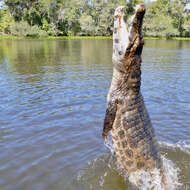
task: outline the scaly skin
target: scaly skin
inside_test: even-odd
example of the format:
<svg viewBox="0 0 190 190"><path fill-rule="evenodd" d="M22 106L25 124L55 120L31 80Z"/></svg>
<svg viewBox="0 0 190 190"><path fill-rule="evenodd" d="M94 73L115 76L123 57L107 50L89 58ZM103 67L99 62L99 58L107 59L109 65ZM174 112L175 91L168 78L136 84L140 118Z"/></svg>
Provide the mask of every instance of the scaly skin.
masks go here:
<svg viewBox="0 0 190 190"><path fill-rule="evenodd" d="M111 130L114 149L116 154L117 160L121 167L129 173L133 172L139 169L150 170L157 168L163 168L158 149L158 145L153 128L140 91L141 81L141 55L144 43L143 37L141 31L142 24L145 11L144 5L140 5L136 10L135 14L132 20L131 27L128 27L124 20L124 14L123 7L118 7L115 12L114 19L113 46L113 74L111 86L108 95L108 104L104 124L103 133L102 135L104 139L107 137L109 131Z"/></svg>

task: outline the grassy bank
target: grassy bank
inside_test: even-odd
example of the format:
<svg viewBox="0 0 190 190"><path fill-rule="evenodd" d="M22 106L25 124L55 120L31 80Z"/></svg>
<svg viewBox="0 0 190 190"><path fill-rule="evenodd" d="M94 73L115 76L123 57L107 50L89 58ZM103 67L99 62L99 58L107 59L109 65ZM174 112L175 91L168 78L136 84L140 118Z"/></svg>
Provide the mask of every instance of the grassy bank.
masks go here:
<svg viewBox="0 0 190 190"><path fill-rule="evenodd" d="M55 36L39 37L32 37L18 36L4 35L0 35L0 39L34 39L32 38L37 39L112 39L112 37L110 36ZM151 39L158 40L156 39L172 40L190 40L190 37L173 37L169 38L161 37L146 37L148 36L144 37L145 40L149 40Z"/></svg>
<svg viewBox="0 0 190 190"><path fill-rule="evenodd" d="M0 39L112 39L112 37L110 36L55 36L39 37L34 37L30 36L28 37L24 36L20 36L4 35L0 35Z"/></svg>

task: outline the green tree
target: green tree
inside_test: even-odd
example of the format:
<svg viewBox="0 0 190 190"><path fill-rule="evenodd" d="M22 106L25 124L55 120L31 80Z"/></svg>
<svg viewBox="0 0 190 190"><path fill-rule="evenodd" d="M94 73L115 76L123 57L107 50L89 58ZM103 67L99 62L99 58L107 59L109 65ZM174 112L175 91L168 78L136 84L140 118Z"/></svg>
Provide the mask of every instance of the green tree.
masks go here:
<svg viewBox="0 0 190 190"><path fill-rule="evenodd" d="M93 35L93 34L95 30L95 24L93 18L92 20L92 16L85 14L83 14L80 18L79 20L80 26L82 30L82 32L86 33L88 35Z"/></svg>
<svg viewBox="0 0 190 190"><path fill-rule="evenodd" d="M134 6L137 4L142 3L142 0L130 0L126 2L126 0L3 0L9 9L0 9L0 33L10 33L16 35L33 35L37 34L42 35L83 35L81 34L90 35L112 35L113 25L113 17L115 8L120 5L126 5L126 16L129 16L134 10ZM144 21L143 31L145 35L152 36L190 36L190 29L189 25L190 21L190 13L184 13L184 4L183 0L156 0L158 1L148 3Z"/></svg>
<svg viewBox="0 0 190 190"><path fill-rule="evenodd" d="M171 2L171 15L173 19L173 22L172 22L175 28L178 30L179 34L177 35L182 36L183 36L184 29L183 26L185 20L184 7L184 2L183 2L179 0L174 0L176 1Z"/></svg>
<svg viewBox="0 0 190 190"><path fill-rule="evenodd" d="M9 34L10 32L10 26L13 22L13 20L8 10L6 9L1 9L0 12L0 33L5 34Z"/></svg>

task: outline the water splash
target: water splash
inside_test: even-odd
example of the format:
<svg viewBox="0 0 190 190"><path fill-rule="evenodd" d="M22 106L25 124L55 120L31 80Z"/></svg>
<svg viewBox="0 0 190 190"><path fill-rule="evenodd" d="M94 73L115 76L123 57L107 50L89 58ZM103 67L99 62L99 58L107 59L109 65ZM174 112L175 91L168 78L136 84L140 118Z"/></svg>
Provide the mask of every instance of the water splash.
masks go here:
<svg viewBox="0 0 190 190"><path fill-rule="evenodd" d="M170 148L171 148L175 151L177 151L177 149L179 149L183 152L188 153L186 154L190 154L190 140L183 140L179 141L175 144L170 143L166 142L161 142L160 140L159 144L161 147Z"/></svg>
<svg viewBox="0 0 190 190"><path fill-rule="evenodd" d="M175 166L172 161L169 160L162 156L163 166L165 179L165 183L163 183L163 179L162 177L163 175L159 169L155 169L152 171L139 170L129 175L129 181L139 187L140 190L150 190L154 189L159 190L174 190L178 189L181 185L178 181L178 175L179 169L175 167Z"/></svg>
<svg viewBox="0 0 190 190"><path fill-rule="evenodd" d="M100 186L103 187L104 185L104 176L101 176L99 182Z"/></svg>
<svg viewBox="0 0 190 190"><path fill-rule="evenodd" d="M181 173L183 170L180 165L176 166L177 162L175 162L176 164L167 158L167 146L169 150L169 153L172 150L179 152L180 149L187 153L190 149L190 143L187 141L181 141L175 144L171 144L163 142L159 142L160 147L161 145L161 150L166 147L165 156L161 156L163 163L163 171L165 178L165 184L167 184L167 188L163 185L162 174L158 168L150 172L142 170L139 170L129 175L124 171L121 168L117 162L114 154L114 150L111 135L110 133L108 137L104 142L105 146L112 152L107 152L107 153L88 162L88 164L84 168L79 171L77 178L77 184L82 185L83 189L91 189L93 190L98 189L102 190L104 189L133 190L152 190L150 189L159 190L176 190L180 188L183 189L183 188L188 189L189 185L189 179L183 179L183 175ZM180 166L181 170L178 169ZM181 183L180 185L179 180Z"/></svg>
<svg viewBox="0 0 190 190"><path fill-rule="evenodd" d="M109 132L107 137L104 142L104 145L110 150L113 155L114 153L114 151L112 137L111 132Z"/></svg>
<svg viewBox="0 0 190 190"><path fill-rule="evenodd" d="M178 182L178 176L179 170L171 160L169 160L163 156L161 156L161 158L163 162L163 171L162 173L159 169L155 169L152 171L139 170L135 172L134 172L129 175L123 172L119 166L119 164L117 168L120 174L126 179L127 179L133 184L141 190L150 190L154 189L159 190L174 190L178 189L181 185L183 185ZM114 153L113 143L112 140L111 133L110 133L107 138L104 142L105 146L110 150L113 155ZM183 150L188 151L186 150L190 151L190 141L188 145L187 142L181 142L176 145L173 147L178 147ZM161 176L165 176L165 183L163 183L163 177ZM171 147L171 144L167 144L167 145ZM160 142L158 143L164 145L162 144L164 143Z"/></svg>

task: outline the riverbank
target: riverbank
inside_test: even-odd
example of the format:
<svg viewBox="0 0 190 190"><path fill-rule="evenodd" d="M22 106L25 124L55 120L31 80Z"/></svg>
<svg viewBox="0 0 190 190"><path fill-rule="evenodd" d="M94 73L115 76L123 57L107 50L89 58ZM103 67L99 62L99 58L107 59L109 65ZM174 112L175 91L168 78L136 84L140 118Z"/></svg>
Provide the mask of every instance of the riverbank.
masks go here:
<svg viewBox="0 0 190 190"><path fill-rule="evenodd" d="M36 37L28 36L30 37L22 36L18 36L4 35L0 35L0 39L29 39L33 38L40 39L112 39L112 37L110 36L54 36L40 37ZM168 38L164 37L146 37L148 36L145 37L143 38L147 40L152 39L156 39L173 40L190 40L190 37L172 37Z"/></svg>
<svg viewBox="0 0 190 190"><path fill-rule="evenodd" d="M38 37L34 36L36 37L31 36L25 37L27 36L18 36L4 35L0 35L0 39L36 39L34 38L39 39L112 39L112 37L110 36L52 36Z"/></svg>

